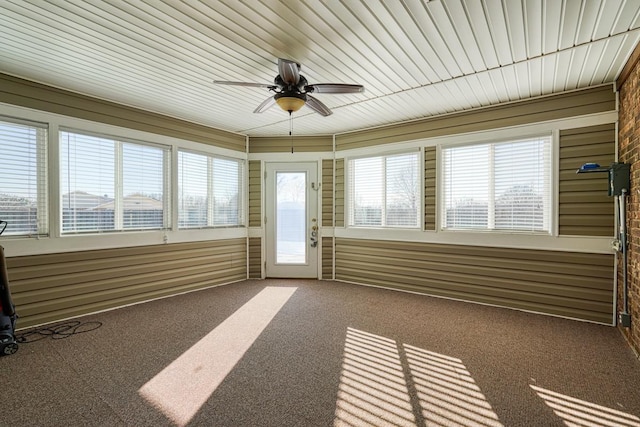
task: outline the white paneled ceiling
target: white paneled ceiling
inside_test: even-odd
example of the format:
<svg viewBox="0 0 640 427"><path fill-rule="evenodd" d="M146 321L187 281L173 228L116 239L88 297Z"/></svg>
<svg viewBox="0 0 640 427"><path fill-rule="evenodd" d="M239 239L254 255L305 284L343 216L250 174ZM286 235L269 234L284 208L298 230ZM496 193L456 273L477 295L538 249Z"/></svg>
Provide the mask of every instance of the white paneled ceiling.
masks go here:
<svg viewBox="0 0 640 427"><path fill-rule="evenodd" d="M614 82L640 37L640 0L309 0L1 0L0 5L0 72L112 101L251 136L289 135L288 114L275 106L260 115L252 112L270 94L266 88L215 85L213 79L271 84L277 73L277 58L291 59L302 65L301 72L310 83L357 83L366 86L364 94L314 94L334 112L326 118L305 107L293 114L293 133L300 135L334 134Z"/></svg>

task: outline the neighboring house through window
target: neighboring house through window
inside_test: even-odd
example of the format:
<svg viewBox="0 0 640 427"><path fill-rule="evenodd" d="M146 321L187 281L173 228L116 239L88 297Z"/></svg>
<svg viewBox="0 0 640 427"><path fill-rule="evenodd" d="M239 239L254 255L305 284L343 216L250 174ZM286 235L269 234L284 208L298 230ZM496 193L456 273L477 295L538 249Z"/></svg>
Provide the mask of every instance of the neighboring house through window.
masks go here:
<svg viewBox="0 0 640 427"><path fill-rule="evenodd" d="M62 233L161 229L169 227L169 147L120 140L102 136L96 136L63 130L60 134L60 175L62 226Z"/></svg>
<svg viewBox="0 0 640 427"><path fill-rule="evenodd" d="M3 236L40 236L49 234L48 224L47 173L47 125L22 121L0 119L0 219L8 224Z"/></svg>

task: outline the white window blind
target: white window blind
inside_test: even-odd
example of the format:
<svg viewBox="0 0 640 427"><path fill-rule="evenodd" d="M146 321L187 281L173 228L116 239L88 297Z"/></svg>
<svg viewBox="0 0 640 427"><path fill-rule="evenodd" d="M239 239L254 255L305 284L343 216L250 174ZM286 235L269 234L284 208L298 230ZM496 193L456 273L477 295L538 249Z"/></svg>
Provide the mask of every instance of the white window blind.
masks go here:
<svg viewBox="0 0 640 427"><path fill-rule="evenodd" d="M208 156L180 151L178 168L179 178L179 207L178 220L180 228L193 228L206 227L208 223Z"/></svg>
<svg viewBox="0 0 640 427"><path fill-rule="evenodd" d="M240 160L223 158L205 154L180 151L178 176L179 188L179 205L178 220L180 228L197 228L219 226L241 226L243 222L243 214L244 162Z"/></svg>
<svg viewBox="0 0 640 427"><path fill-rule="evenodd" d="M45 124L21 123L1 120L0 128L0 219L8 224L3 236L17 236L48 235L47 170L46 166L47 158L47 128Z"/></svg>
<svg viewBox="0 0 640 427"><path fill-rule="evenodd" d="M166 228L168 221L168 161L170 153L168 148L129 142L122 142L110 138L64 131L60 135L60 176L62 223L62 232L66 233L154 229Z"/></svg>
<svg viewBox="0 0 640 427"><path fill-rule="evenodd" d="M419 157L417 153L404 155L386 157L385 162L386 192L385 190L386 202L385 217L387 226L410 227L417 227L418 223L420 194L419 187L420 175L418 172L418 167Z"/></svg>
<svg viewBox="0 0 640 427"><path fill-rule="evenodd" d="M242 199L243 177L244 175L241 161L230 159L213 158L212 185L213 211L213 225L220 226L234 226L242 224Z"/></svg>
<svg viewBox="0 0 640 427"><path fill-rule="evenodd" d="M550 137L541 137L526 140L445 148L443 150L443 199L442 224L445 229L517 230L535 232L548 232L550 228L549 224L551 201L551 174Z"/></svg>
<svg viewBox="0 0 640 427"><path fill-rule="evenodd" d="M384 194L384 187L383 164L384 158L380 157L370 158L354 159L349 162L350 180L350 218L349 225L356 226L382 226L382 217Z"/></svg>
<svg viewBox="0 0 640 427"><path fill-rule="evenodd" d="M409 228L418 227L420 210L419 167L419 153L404 154L352 159L348 161L349 177L349 226L378 227L405 227Z"/></svg>
<svg viewBox="0 0 640 427"><path fill-rule="evenodd" d="M165 171L169 168L164 164L169 155L168 149L132 143L122 143L122 186L123 190L122 205L122 229L156 229L165 228L165 214L169 215L165 208Z"/></svg>

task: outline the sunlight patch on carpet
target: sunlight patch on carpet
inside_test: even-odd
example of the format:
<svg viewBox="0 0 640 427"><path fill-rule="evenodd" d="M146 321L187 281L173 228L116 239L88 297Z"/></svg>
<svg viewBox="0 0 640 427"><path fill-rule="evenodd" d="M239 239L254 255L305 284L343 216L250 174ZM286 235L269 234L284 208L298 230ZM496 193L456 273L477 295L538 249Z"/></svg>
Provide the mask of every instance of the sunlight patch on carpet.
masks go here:
<svg viewBox="0 0 640 427"><path fill-rule="evenodd" d="M185 426L209 398L297 289L293 287L266 287L213 330L190 348L139 389L139 394L160 411L177 426Z"/></svg>
<svg viewBox="0 0 640 427"><path fill-rule="evenodd" d="M488 401L461 360L451 357L404 344L404 348L411 374L411 379L415 386L419 399L423 417L429 426L469 426L498 427L502 426Z"/></svg>
<svg viewBox="0 0 640 427"><path fill-rule="evenodd" d="M461 360L404 344L400 345L392 339L351 328L347 328L342 368L333 427L355 427L392 426L405 427L423 425L434 426L503 427L497 416ZM410 389L416 398L411 398Z"/></svg>
<svg viewBox="0 0 640 427"><path fill-rule="evenodd" d="M334 426L416 426L416 421L413 413L408 389L404 377L399 354L395 341L348 327L336 409Z"/></svg>
<svg viewBox="0 0 640 427"><path fill-rule="evenodd" d="M553 409L554 413L562 419L567 426L574 427L640 427L640 420L637 416L565 395L533 385L529 385L547 405Z"/></svg>

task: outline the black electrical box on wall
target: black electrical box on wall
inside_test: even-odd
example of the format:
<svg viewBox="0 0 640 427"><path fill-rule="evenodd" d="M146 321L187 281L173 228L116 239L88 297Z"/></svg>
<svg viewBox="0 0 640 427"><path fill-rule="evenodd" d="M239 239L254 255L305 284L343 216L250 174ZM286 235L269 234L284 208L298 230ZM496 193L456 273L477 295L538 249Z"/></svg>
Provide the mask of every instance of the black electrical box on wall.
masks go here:
<svg viewBox="0 0 640 427"><path fill-rule="evenodd" d="M608 167L602 167L596 163L585 163L575 172L580 174L585 173L602 173L607 172L609 181L608 194L610 196L621 196L624 190L627 195L629 194L630 186L630 164L614 162Z"/></svg>
<svg viewBox="0 0 640 427"><path fill-rule="evenodd" d="M609 180L609 196L615 196L622 195L622 189L629 195L630 183L630 164L624 163L612 163L608 170Z"/></svg>

